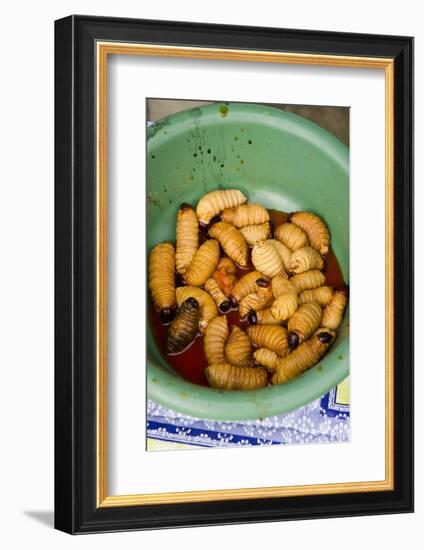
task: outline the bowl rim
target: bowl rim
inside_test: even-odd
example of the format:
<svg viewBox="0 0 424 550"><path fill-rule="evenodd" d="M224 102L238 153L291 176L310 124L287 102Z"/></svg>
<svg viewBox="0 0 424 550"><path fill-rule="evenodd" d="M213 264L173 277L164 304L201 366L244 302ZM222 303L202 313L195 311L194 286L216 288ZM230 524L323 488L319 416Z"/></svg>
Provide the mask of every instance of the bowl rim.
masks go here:
<svg viewBox="0 0 424 550"><path fill-rule="evenodd" d="M253 390L230 391L210 388L191 383L172 371L164 368L146 357L147 382L147 396L157 404L193 418L226 421L260 420L272 416L283 414L305 405L322 396L348 376L349 372L349 333L341 337L342 328L330 352L332 356L336 352L345 359L333 363L330 368L326 368L327 353L322 360L306 372L285 384ZM240 102L217 102L186 110L164 117L147 128L147 148L148 152L186 129L187 122L192 123L193 116L201 118L204 125L210 117L216 122L218 105L225 104L231 114L231 119L242 117L248 112L250 118L259 117L271 124L283 125L286 132L295 132L307 141L317 144L329 156L349 175L349 149L333 135L310 120L300 116L274 107ZM343 325L346 332L349 324L349 305L346 310ZM146 330L151 330L148 322ZM305 384L305 378L311 381Z"/></svg>

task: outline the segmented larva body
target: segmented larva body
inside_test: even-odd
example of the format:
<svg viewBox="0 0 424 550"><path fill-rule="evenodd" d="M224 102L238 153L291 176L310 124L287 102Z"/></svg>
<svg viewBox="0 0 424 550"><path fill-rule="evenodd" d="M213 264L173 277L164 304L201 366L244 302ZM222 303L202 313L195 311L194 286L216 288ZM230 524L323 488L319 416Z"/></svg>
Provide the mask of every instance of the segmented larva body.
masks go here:
<svg viewBox="0 0 424 550"><path fill-rule="evenodd" d="M282 322L288 319L296 312L298 303L297 294L285 294L275 299L270 309L273 316L278 322Z"/></svg>
<svg viewBox="0 0 424 550"><path fill-rule="evenodd" d="M191 205L183 203L178 210L176 228L176 269L179 274L184 274L191 263L198 249L199 237L199 226L197 216L195 211Z"/></svg>
<svg viewBox="0 0 424 550"><path fill-rule="evenodd" d="M275 371L278 367L281 358L273 351L269 349L263 347L258 349L254 353L254 358L256 363L264 367L270 371Z"/></svg>
<svg viewBox="0 0 424 550"><path fill-rule="evenodd" d="M225 356L225 345L229 335L229 331L227 319L225 316L218 316L211 320L205 331L203 342L205 354L208 364L224 363L226 361Z"/></svg>
<svg viewBox="0 0 424 550"><path fill-rule="evenodd" d="M299 227L291 223L284 223L276 228L274 231L274 237L280 241L292 251L308 246L309 242L306 233Z"/></svg>
<svg viewBox="0 0 424 550"><path fill-rule="evenodd" d="M249 257L247 244L239 230L235 227L227 222L221 221L212 225L209 230L209 236L218 240L226 254L235 262L244 268L248 265Z"/></svg>
<svg viewBox="0 0 424 550"><path fill-rule="evenodd" d="M210 386L214 388L228 390L251 390L266 387L268 383L268 377L266 369L262 367L237 367L226 363L210 365L204 371Z"/></svg>
<svg viewBox="0 0 424 550"><path fill-rule="evenodd" d="M218 241L211 239L204 242L198 249L189 267L185 272L184 279L187 285L194 286L202 286L213 273L219 261L219 256L220 254Z"/></svg>
<svg viewBox="0 0 424 550"><path fill-rule="evenodd" d="M277 298L284 294L291 293L296 293L296 289L291 280L286 279L282 276L277 276L271 280L271 285L272 291L275 298Z"/></svg>
<svg viewBox="0 0 424 550"><path fill-rule="evenodd" d="M271 312L276 319L281 322L290 318L296 311L298 307L298 296L295 288L291 281L287 280L280 276L277 276L272 281L272 289L275 299L271 308Z"/></svg>
<svg viewBox="0 0 424 550"><path fill-rule="evenodd" d="M241 318L245 318L251 310L256 311L262 309L261 305L261 301L257 294L258 293L251 293L246 296L240 301L239 306L239 314ZM262 306L265 307L267 306Z"/></svg>
<svg viewBox="0 0 424 550"><path fill-rule="evenodd" d="M175 284L175 250L173 244L169 242L164 242L155 246L150 253L149 262L149 284L155 309L160 313L163 322L171 320L173 311L176 307Z"/></svg>
<svg viewBox="0 0 424 550"><path fill-rule="evenodd" d="M238 228L241 228L246 226L263 224L269 221L269 213L264 207L258 204L250 203L248 204L243 204L234 208L225 209L222 213L222 220L232 224Z"/></svg>
<svg viewBox="0 0 424 550"><path fill-rule="evenodd" d="M197 300L191 297L190 297L182 303L173 320L168 330L166 345L166 352L169 354L174 354L183 351L193 340L198 332L199 304Z"/></svg>
<svg viewBox="0 0 424 550"><path fill-rule="evenodd" d="M288 271L290 266L290 263L292 255L292 251L285 245L281 242L275 239L271 239L270 242L272 242L283 263L285 270Z"/></svg>
<svg viewBox="0 0 424 550"><path fill-rule="evenodd" d="M266 387L270 371L273 384L284 383L314 366L324 355L336 337L336 331L342 322L348 299L344 291L336 291L329 286L323 273L326 255L330 247L330 234L325 222L317 215L304 211L291 214L288 221L273 229L268 210L259 204L247 204L247 197L238 189L212 191L203 196L195 209L186 203L181 204L176 218L176 246L169 242L160 243L151 250L149 260L149 284L155 309L159 312L163 323L173 320L169 327L165 347L166 354L182 353L201 332L207 365L205 373L211 387L226 390L245 390ZM246 317L250 326L246 331L238 326L229 326L228 318L217 314L228 312L231 306L238 306L240 319ZM209 225L208 240L199 246L199 226ZM238 279L240 268L251 268L250 260L255 270ZM180 275L187 286L176 287L175 274ZM223 249L225 256L220 258Z"/></svg>
<svg viewBox="0 0 424 550"><path fill-rule="evenodd" d="M303 343L306 340L317 330L321 323L322 313L321 308L317 302L310 302L300 306L288 321L288 338L290 347L295 347L299 344Z"/></svg>
<svg viewBox="0 0 424 550"><path fill-rule="evenodd" d="M280 325L281 321L273 315L271 307L256 311L255 315L252 320L252 324L263 325Z"/></svg>
<svg viewBox="0 0 424 550"><path fill-rule="evenodd" d="M237 270L237 268L234 262L228 257L225 256L221 257L217 267L217 270L222 270L226 272L228 274L236 274Z"/></svg>
<svg viewBox="0 0 424 550"><path fill-rule="evenodd" d="M316 269L321 270L324 268L324 261L319 252L315 249L311 247L305 247L295 251L291 256L289 270L293 273L297 274Z"/></svg>
<svg viewBox="0 0 424 550"><path fill-rule="evenodd" d="M308 290L304 290L299 296L299 303L302 304L315 301L322 307L326 307L332 299L334 295L334 291L332 287L328 286L322 286L317 288Z"/></svg>
<svg viewBox="0 0 424 550"><path fill-rule="evenodd" d="M247 367L252 366L252 348L250 340L247 334L243 330L236 326L233 326L225 347L225 356L228 363L237 367Z"/></svg>
<svg viewBox="0 0 424 550"><path fill-rule="evenodd" d="M256 281L256 287L257 289L255 293L249 294L243 298L240 302L239 307L239 315L244 318L251 310L256 311L269 307L272 303L274 299L270 283L265 286L259 286ZM259 281L263 281L263 279L259 279Z"/></svg>
<svg viewBox="0 0 424 550"><path fill-rule="evenodd" d="M273 325L259 325L249 327L247 330L248 335L252 343L259 348L266 348L274 352L280 356L285 356L289 351L287 331L284 327Z"/></svg>
<svg viewBox="0 0 424 550"><path fill-rule="evenodd" d="M321 323L323 327L335 330L338 328L342 321L344 312L347 302L347 297L344 292L336 291L330 303L324 309Z"/></svg>
<svg viewBox="0 0 424 550"><path fill-rule="evenodd" d="M228 190L216 190L208 193L201 198L197 206L196 211L199 222L203 224L208 224L212 218L224 209L238 206L246 202L247 198L241 191L233 189Z"/></svg>
<svg viewBox="0 0 424 550"><path fill-rule="evenodd" d="M241 300L243 298L249 294L256 292L257 288L256 281L263 277L262 273L258 271L252 271L241 277L234 285L231 292L231 296L233 300L239 303Z"/></svg>
<svg viewBox="0 0 424 550"><path fill-rule="evenodd" d="M252 250L252 262L255 268L266 276L272 278L278 275L287 276L287 274L283 262L274 245L270 240L266 240L255 245Z"/></svg>
<svg viewBox="0 0 424 550"><path fill-rule="evenodd" d="M290 281L293 285L298 293L299 295L302 291L317 288L326 284L325 277L321 271L317 270L312 270L299 274L295 275L290 278Z"/></svg>
<svg viewBox="0 0 424 550"><path fill-rule="evenodd" d="M241 233L248 245L253 246L259 242L264 241L269 238L270 234L270 227L269 223L265 223L258 225L250 225L240 228Z"/></svg>
<svg viewBox="0 0 424 550"><path fill-rule="evenodd" d="M230 302L224 293L223 293L218 284L213 278L209 278L205 283L205 289L211 296L217 305L219 310L223 313L227 312L230 308L231 305Z"/></svg>
<svg viewBox="0 0 424 550"><path fill-rule="evenodd" d="M272 384L279 384L284 383L296 377L312 367L321 359L333 341L335 334L333 331L325 329L319 329L311 338L302 344L288 355L280 360L279 364L271 379Z"/></svg>
<svg viewBox="0 0 424 550"><path fill-rule="evenodd" d="M213 274L213 277L227 298L230 296L233 287L237 281L237 277L236 274L237 270L235 264L231 259L227 257L221 258L215 271Z"/></svg>
<svg viewBox="0 0 424 550"><path fill-rule="evenodd" d="M296 212L290 217L290 222L301 228L306 234L312 247L316 249L322 255L328 254L330 239L328 228L321 218L310 212Z"/></svg>
<svg viewBox="0 0 424 550"><path fill-rule="evenodd" d="M218 311L215 303L211 296L204 290L197 287L189 286L179 287L176 290L176 297L179 308L187 298L192 297L196 299L200 306L199 331L203 334L210 321L218 315Z"/></svg>

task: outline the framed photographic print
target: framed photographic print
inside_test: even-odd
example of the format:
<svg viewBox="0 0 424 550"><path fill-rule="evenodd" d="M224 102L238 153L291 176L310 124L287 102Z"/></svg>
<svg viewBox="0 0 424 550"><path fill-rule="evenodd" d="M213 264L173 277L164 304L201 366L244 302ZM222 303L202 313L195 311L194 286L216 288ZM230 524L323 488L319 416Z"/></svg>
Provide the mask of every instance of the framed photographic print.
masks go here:
<svg viewBox="0 0 424 550"><path fill-rule="evenodd" d="M71 534L111 531L405 512L413 510L413 38L404 37L77 16L70 16L55 23L55 526Z"/></svg>

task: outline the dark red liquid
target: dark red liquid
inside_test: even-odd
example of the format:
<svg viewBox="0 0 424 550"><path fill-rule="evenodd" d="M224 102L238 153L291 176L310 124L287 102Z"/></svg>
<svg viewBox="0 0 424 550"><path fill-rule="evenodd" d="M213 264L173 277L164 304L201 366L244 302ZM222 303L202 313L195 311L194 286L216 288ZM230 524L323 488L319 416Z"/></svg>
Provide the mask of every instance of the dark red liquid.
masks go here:
<svg viewBox="0 0 424 550"><path fill-rule="evenodd" d="M278 210L272 209L268 209L269 217L270 215L270 220L274 229L280 225L281 225L287 222L289 215L289 214Z"/></svg>
<svg viewBox="0 0 424 550"><path fill-rule="evenodd" d="M326 278L326 285L331 286L336 290L343 290L347 291L347 286L344 281L342 272L340 266L336 257L331 247L329 253L325 257L325 267L323 273Z"/></svg>
<svg viewBox="0 0 424 550"><path fill-rule="evenodd" d="M165 349L168 329L168 325L163 325L158 314L154 309L151 301L149 301L149 314L153 335L160 352L168 364L185 379L193 383L205 386L209 386L203 370L207 367L207 363L203 348L203 338L198 334L192 344L181 353L173 355L166 354ZM226 314L229 326L237 325L245 331L250 323L245 319L240 319L238 310L233 309Z"/></svg>
<svg viewBox="0 0 424 550"><path fill-rule="evenodd" d="M207 363L203 348L203 338L198 334L192 344L181 353L173 355L167 355L165 349L168 327L162 324L159 315L154 309L150 299L149 304L149 316L153 334L157 347L168 364L185 379L193 383L205 386L209 386L204 373ZM333 287L337 290L347 290L347 287L343 280L342 272L334 252L330 248L330 251L325 258L325 268L323 272L326 277L327 284ZM240 319L238 310L231 309L226 315L230 327L236 325L245 330L249 325L248 321L244 319ZM270 209L269 213L274 228L287 221L289 214ZM246 268L237 267L237 277L239 278L248 273L254 269L252 265ZM202 230L200 233L200 243L204 242L205 238L205 234Z"/></svg>
<svg viewBox="0 0 424 550"><path fill-rule="evenodd" d="M184 378L193 383L208 386L204 371L207 365L203 349L202 339L199 334L192 343L186 350L179 354L171 355L166 354L165 350L168 328L168 326L162 324L159 315L155 310L150 299L149 304L149 314L153 335L160 352L170 366Z"/></svg>

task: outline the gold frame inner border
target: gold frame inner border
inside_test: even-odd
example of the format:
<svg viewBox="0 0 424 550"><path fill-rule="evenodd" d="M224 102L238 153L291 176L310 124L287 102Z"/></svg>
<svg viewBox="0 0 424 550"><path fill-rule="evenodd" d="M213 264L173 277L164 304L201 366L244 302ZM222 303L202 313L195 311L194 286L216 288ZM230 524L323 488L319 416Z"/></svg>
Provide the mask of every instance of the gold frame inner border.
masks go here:
<svg viewBox="0 0 424 550"><path fill-rule="evenodd" d="M384 491L394 490L394 368L393 364L394 320L394 201L393 193L394 183L394 60L390 58L379 58L225 49L98 41L96 45L97 71L97 228L97 358L97 500L97 507L112 507L264 498ZM109 496L107 490L107 64L109 55L129 55L224 60L359 68L382 69L385 73L385 212L386 235L385 252L386 276L386 340L385 349L386 361L385 384L385 480L374 481L233 489L123 495Z"/></svg>

